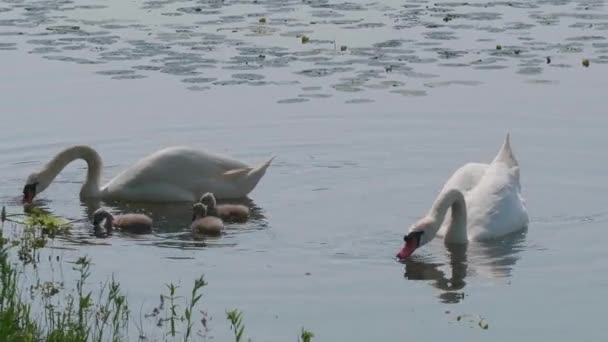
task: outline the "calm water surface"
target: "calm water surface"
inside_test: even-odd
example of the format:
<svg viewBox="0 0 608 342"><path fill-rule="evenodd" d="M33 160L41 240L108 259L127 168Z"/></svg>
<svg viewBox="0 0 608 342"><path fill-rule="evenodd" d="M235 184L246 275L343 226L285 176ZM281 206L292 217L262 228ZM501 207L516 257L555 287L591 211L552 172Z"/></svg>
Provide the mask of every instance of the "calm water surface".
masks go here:
<svg viewBox="0 0 608 342"><path fill-rule="evenodd" d="M132 307L150 311L170 280L189 288L193 279L204 273L208 282L203 305L213 317L211 334L221 341L229 339L223 311L237 307L244 312L248 335L256 341L292 341L303 325L315 332L318 341L369 341L374 339L535 340L569 341L577 337L599 342L608 336L604 324L608 286L607 213L606 115L608 10L602 1L457 2L399 1L375 2L303 1L4 1L0 3L0 128L0 200L12 212L21 211L19 200L25 177L63 148L72 144L91 144L104 159L104 182L143 156L165 146L183 144L221 152L254 164L276 153L278 157L250 197L256 218L247 224L230 226L226 235L216 240L193 241L188 232L191 205L148 206L105 203L117 211L147 211L157 222L154 235L140 239L118 234L108 239L93 238L89 222L77 223L70 239L56 240L48 253L68 261L87 253L94 261L92 287L114 273L128 292ZM455 169L468 161L491 161L509 130L521 166L523 191L532 218L528 230L502 241L470 245L465 249L448 249L437 239L404 264L393 260L408 226L427 211L439 189ZM87 165L80 161L70 165L38 199L38 204L71 219L87 218L97 205L77 199ZM490 324L487 331L477 326L477 314Z"/></svg>

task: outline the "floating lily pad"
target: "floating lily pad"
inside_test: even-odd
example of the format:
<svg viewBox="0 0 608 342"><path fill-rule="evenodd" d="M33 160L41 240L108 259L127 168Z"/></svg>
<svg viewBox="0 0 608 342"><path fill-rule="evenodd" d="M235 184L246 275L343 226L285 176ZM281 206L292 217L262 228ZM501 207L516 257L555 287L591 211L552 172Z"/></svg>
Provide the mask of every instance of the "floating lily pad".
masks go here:
<svg viewBox="0 0 608 342"><path fill-rule="evenodd" d="M79 26L69 26L61 25L59 26L51 26L46 28L46 30L52 31L58 33L72 33L81 31Z"/></svg>
<svg viewBox="0 0 608 342"><path fill-rule="evenodd" d="M542 68L538 67L525 67L518 70L517 73L523 75L536 75L542 73Z"/></svg>
<svg viewBox="0 0 608 342"><path fill-rule="evenodd" d="M469 81L463 80L451 80L453 81L433 82L423 84L427 87L431 88L435 88L442 87L453 85L475 86L483 84L483 82L477 81L467 80Z"/></svg>
<svg viewBox="0 0 608 342"><path fill-rule="evenodd" d="M114 76L117 75L126 75L133 74L136 72L132 70L100 70L102 71L98 71L95 73L102 75Z"/></svg>
<svg viewBox="0 0 608 342"><path fill-rule="evenodd" d="M307 98L328 98L333 96L329 94L315 93L311 93L309 94L302 94L298 95L298 97Z"/></svg>
<svg viewBox="0 0 608 342"><path fill-rule="evenodd" d="M196 77L195 77L191 77L193 78L188 78L182 79L182 82L187 83L206 83L213 82L217 80L217 78Z"/></svg>
<svg viewBox="0 0 608 342"><path fill-rule="evenodd" d="M394 93L409 97L415 97L426 96L427 94L427 92L423 90L410 90L400 89L398 90L392 90L391 93Z"/></svg>
<svg viewBox="0 0 608 342"><path fill-rule="evenodd" d="M335 74L335 73L339 73L353 71L354 69L355 68L343 67L337 67L333 68L326 68L306 69L295 73L297 74L306 76L311 77L323 77Z"/></svg>
<svg viewBox="0 0 608 342"><path fill-rule="evenodd" d="M130 80L146 78L148 76L137 74L133 74L131 75L120 75L111 77L111 79L120 80Z"/></svg>
<svg viewBox="0 0 608 342"><path fill-rule="evenodd" d="M294 98L284 99L277 101L277 103L282 104L289 104L300 103L309 101L309 99L299 97L301 98Z"/></svg>
<svg viewBox="0 0 608 342"><path fill-rule="evenodd" d="M263 75L248 73L246 74L233 74L232 77L236 79L239 79L251 81L261 80L265 78Z"/></svg>
<svg viewBox="0 0 608 342"><path fill-rule="evenodd" d="M374 100L370 99L363 98L359 98L357 99L353 99L345 101L346 104L357 104L370 103L375 102Z"/></svg>

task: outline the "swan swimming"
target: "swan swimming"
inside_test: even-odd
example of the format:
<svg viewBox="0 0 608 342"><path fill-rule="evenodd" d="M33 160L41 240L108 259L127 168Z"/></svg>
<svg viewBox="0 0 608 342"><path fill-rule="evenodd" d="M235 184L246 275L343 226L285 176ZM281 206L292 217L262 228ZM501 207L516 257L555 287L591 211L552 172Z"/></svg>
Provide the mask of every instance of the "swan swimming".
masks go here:
<svg viewBox="0 0 608 342"><path fill-rule="evenodd" d="M122 231L137 234L146 234L151 232L153 222L151 218L144 214L128 214L114 215L105 209L101 208L96 210L93 216L93 224L97 229L105 219L104 227L107 234L111 234L113 230L113 227L119 227Z"/></svg>
<svg viewBox="0 0 608 342"><path fill-rule="evenodd" d="M243 205L237 204L222 204L218 205L215 198L213 194L208 192L204 194L200 199L200 203L204 204L207 208L207 216L215 216L220 218L225 221L238 223L242 223L247 221L249 217L249 208Z"/></svg>
<svg viewBox="0 0 608 342"><path fill-rule="evenodd" d="M409 230L408 234L404 236L405 245L396 256L400 259L404 259L410 256L415 250L431 241L436 236L443 236L445 243L454 243L463 244L470 241L487 240L504 236L527 227L529 220L525 201L521 195L520 174L520 168L511 148L508 132L499 152L490 164L474 163L468 163L457 170L447 181L437 197L427 215L416 222Z"/></svg>
<svg viewBox="0 0 608 342"><path fill-rule="evenodd" d="M165 148L144 157L109 181L106 185L100 188L102 165L101 156L92 148L83 144L67 148L60 152L38 171L29 175L23 190L23 204L30 204L36 195L44 191L64 168L73 161L79 159L85 160L88 166L86 179L80 191L80 198L99 198L105 200L120 200L150 202L195 202L206 192L213 192L217 198L243 198L255 188L271 163L274 157L254 167L230 158L182 146Z"/></svg>
<svg viewBox="0 0 608 342"><path fill-rule="evenodd" d="M204 204L200 203L196 203L193 207L193 220L191 224L191 230L194 236L207 235L212 235L214 236L221 235L221 233L224 229L223 221L219 218L214 216L208 216L207 208Z"/></svg>

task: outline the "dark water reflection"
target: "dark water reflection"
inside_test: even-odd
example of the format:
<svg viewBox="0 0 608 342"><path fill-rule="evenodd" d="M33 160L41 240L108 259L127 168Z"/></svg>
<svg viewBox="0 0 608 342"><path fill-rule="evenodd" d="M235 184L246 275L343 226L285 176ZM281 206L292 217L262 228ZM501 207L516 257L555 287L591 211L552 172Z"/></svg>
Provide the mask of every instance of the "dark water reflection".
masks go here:
<svg viewBox="0 0 608 342"><path fill-rule="evenodd" d="M494 241L475 242L468 245L452 244L445 244L447 260L442 262L431 260L425 256L415 255L402 262L405 264L404 277L409 280L420 280L429 281L430 285L440 290L438 298L441 303L450 304L458 303L465 298L466 277L475 273L485 277L494 278L509 278L515 265L520 258L519 254L523 249L526 232L520 232L500 240Z"/></svg>

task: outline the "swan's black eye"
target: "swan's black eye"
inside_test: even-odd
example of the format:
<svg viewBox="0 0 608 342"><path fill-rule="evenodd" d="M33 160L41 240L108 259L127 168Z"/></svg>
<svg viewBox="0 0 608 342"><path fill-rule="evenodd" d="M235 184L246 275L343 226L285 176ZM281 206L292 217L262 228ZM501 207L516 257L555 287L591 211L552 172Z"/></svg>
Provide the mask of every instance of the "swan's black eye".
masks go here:
<svg viewBox="0 0 608 342"><path fill-rule="evenodd" d="M31 195L33 198L36 194L36 188L38 184L38 182L34 183L25 185L23 189L23 194L26 195Z"/></svg>
<svg viewBox="0 0 608 342"><path fill-rule="evenodd" d="M404 236L404 241L406 242L410 239L415 239L416 242L419 246L421 237L422 236L424 232L422 231L414 231L416 232L411 232L408 234Z"/></svg>
<svg viewBox="0 0 608 342"><path fill-rule="evenodd" d="M415 237L417 246L420 246L420 242L421 238L424 233L424 231L417 231L419 232L415 232L411 233L415 236L413 236L414 239Z"/></svg>

